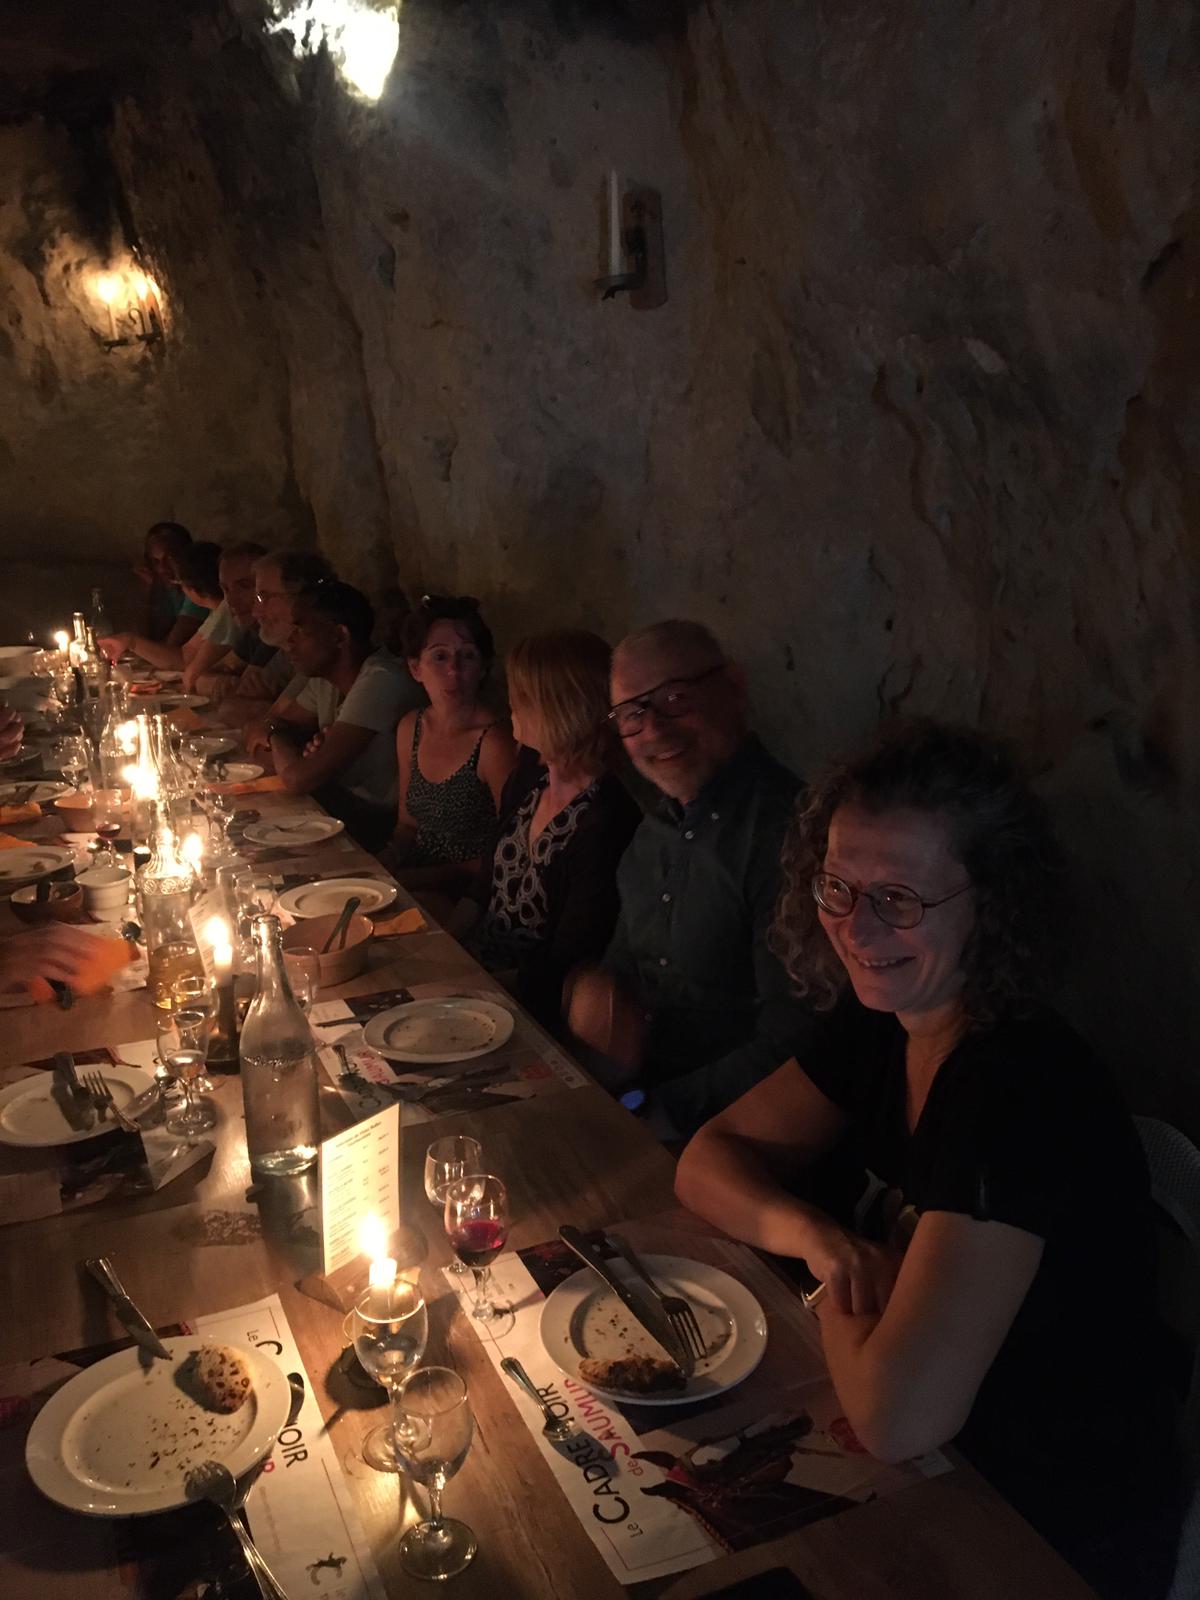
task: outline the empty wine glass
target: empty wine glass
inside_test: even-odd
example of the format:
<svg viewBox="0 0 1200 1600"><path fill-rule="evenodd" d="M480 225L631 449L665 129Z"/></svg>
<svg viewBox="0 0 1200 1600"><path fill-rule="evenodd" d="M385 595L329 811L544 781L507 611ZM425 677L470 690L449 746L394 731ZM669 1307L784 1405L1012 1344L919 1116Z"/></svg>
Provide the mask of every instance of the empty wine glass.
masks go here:
<svg viewBox="0 0 1200 1600"><path fill-rule="evenodd" d="M170 1075L180 1086L182 1098L176 1107L166 1109L164 1124L168 1131L189 1136L212 1128L216 1122L215 1110L208 1104L193 1097L194 1082L203 1073L207 1050L206 1019L200 1011L180 1008L159 1013L157 1039L159 1056Z"/></svg>
<svg viewBox="0 0 1200 1600"><path fill-rule="evenodd" d="M310 1013L320 986L320 965L318 953L311 947L296 946L284 950L284 962L294 997L307 1017Z"/></svg>
<svg viewBox="0 0 1200 1600"><path fill-rule="evenodd" d="M442 1498L446 1482L459 1471L469 1451L473 1432L473 1418L465 1384L458 1374L445 1367L432 1366L415 1371L400 1387L398 1403L406 1418L404 1434L397 1434L397 1448L404 1468L430 1491L430 1518L411 1527L398 1545L406 1571L422 1579L445 1580L464 1570L477 1553L477 1540L466 1523L442 1516Z"/></svg>
<svg viewBox="0 0 1200 1600"><path fill-rule="evenodd" d="M398 1405L399 1388L423 1357L428 1335L428 1314L418 1286L399 1278L389 1285L372 1285L359 1298L350 1317L355 1351L361 1366L388 1391L392 1410L391 1420L368 1433L363 1442L362 1455L367 1464L379 1471L396 1472L403 1470L398 1453L408 1425Z"/></svg>
<svg viewBox="0 0 1200 1600"><path fill-rule="evenodd" d="M81 792L90 786L90 749L85 737L78 734L69 734L56 739L52 747L52 757L64 777L76 790Z"/></svg>
<svg viewBox="0 0 1200 1600"><path fill-rule="evenodd" d="M172 1008L176 1011L202 1014L205 1019L203 1026L203 1040L206 1050L215 1022L217 1006L217 999L213 985L205 975L194 975L183 976L173 984L171 990ZM214 1092L215 1085L204 1070L192 1079L191 1086L195 1093L205 1094Z"/></svg>
<svg viewBox="0 0 1200 1600"><path fill-rule="evenodd" d="M481 1171L483 1166L483 1154L479 1142L467 1136L458 1135L444 1138L431 1143L426 1152L424 1172L424 1185L427 1198L444 1215L447 1190L451 1184L469 1173ZM456 1256L451 1265L450 1271L461 1275L468 1269Z"/></svg>
<svg viewBox="0 0 1200 1600"><path fill-rule="evenodd" d="M507 1239L509 1220L507 1193L503 1182L495 1175L475 1173L453 1182L447 1188L445 1204L445 1227L458 1258L474 1272L476 1298L472 1313L477 1320L492 1320L499 1314L491 1301L489 1292L491 1263L502 1249Z"/></svg>

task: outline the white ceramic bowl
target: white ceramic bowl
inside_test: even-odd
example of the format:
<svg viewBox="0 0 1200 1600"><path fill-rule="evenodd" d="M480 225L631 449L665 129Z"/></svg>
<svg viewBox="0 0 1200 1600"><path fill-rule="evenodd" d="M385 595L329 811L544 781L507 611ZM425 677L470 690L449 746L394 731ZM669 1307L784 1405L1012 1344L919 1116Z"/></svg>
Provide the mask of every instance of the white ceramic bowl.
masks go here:
<svg viewBox="0 0 1200 1600"><path fill-rule="evenodd" d="M76 880L83 890L85 908L89 913L106 919L123 910L127 903L131 874L123 868L98 867L78 874Z"/></svg>

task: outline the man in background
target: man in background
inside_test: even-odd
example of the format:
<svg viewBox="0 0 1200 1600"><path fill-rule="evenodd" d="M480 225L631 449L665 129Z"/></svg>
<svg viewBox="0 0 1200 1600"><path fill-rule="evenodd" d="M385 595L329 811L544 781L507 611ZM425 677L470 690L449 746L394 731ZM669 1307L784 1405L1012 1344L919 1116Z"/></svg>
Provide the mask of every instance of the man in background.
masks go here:
<svg viewBox="0 0 1200 1600"><path fill-rule="evenodd" d="M288 701L294 702L304 686L304 677L296 672L287 650L293 626L293 601L304 590L335 578L331 564L318 552L296 549L262 555L254 564L254 591L253 612L260 646L271 653L265 660L245 667L230 694L221 703L216 716L227 726L243 728L246 747L252 751L267 746L266 723L269 716L282 714Z"/></svg>
<svg viewBox="0 0 1200 1600"><path fill-rule="evenodd" d="M221 551L219 563L219 579L222 597L221 603L200 625L182 677L184 692L198 691L217 699L233 687L244 666L259 653L259 642L254 612L256 561L266 554L265 547L253 541L242 541Z"/></svg>

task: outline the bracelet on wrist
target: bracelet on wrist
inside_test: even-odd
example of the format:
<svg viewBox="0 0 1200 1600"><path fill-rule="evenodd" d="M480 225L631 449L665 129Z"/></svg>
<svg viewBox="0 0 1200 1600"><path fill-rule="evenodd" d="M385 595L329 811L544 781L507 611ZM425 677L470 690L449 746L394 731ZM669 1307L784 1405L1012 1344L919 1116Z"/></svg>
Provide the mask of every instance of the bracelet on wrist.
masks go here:
<svg viewBox="0 0 1200 1600"><path fill-rule="evenodd" d="M801 1299L805 1309L815 1314L816 1310L826 1296L827 1286L826 1282L818 1282L813 1290L801 1293Z"/></svg>

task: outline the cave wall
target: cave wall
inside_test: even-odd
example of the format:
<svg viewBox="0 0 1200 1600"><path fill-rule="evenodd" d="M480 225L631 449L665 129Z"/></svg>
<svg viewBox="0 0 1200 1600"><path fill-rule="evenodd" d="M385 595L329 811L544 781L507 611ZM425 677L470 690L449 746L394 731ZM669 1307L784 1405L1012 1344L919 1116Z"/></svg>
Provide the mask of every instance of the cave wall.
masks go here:
<svg viewBox="0 0 1200 1600"><path fill-rule="evenodd" d="M1017 737L1033 759L1080 861L1074 976L1064 1001L1145 1105L1200 1130L1191 1040L1200 1029L1193 886L1200 870L1197 658L1199 13L1186 0L985 1L973 7L713 0L690 6L617 6L599 0L408 1L400 9L400 51L381 101L361 104L345 91L327 57L298 64L255 26L250 0L196 23L191 46L119 98L109 145L141 236L160 266L177 325L141 389L92 356L58 406L96 396L155 440L137 471L88 491L125 527L148 498L220 535L251 508L258 527L316 537L352 578L483 597L502 643L563 621L602 628L611 637L654 617L681 612L710 622L749 669L764 736L804 772L895 710L957 716ZM663 192L670 301L653 313L600 301L602 185L608 167ZM28 443L45 460L49 401L30 399ZM78 421L81 441L101 433L95 397ZM62 484L61 522L80 515L80 495Z"/></svg>

